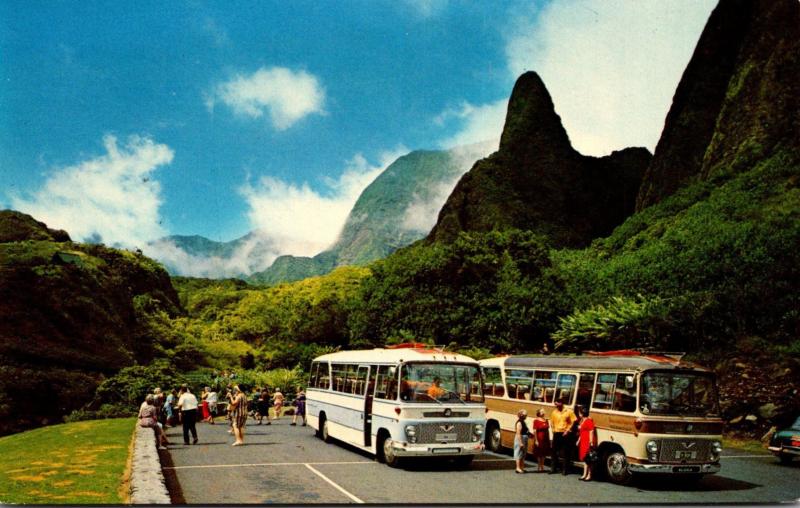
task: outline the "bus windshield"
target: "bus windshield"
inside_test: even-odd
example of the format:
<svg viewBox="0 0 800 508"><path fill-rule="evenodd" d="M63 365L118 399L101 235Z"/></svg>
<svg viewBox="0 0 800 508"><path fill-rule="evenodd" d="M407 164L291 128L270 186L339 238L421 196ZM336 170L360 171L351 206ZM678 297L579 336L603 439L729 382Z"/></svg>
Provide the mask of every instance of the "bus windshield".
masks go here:
<svg viewBox="0 0 800 508"><path fill-rule="evenodd" d="M718 397L713 375L705 373L665 371L666 372L645 372L641 378L641 386L640 409L643 414L656 415L671 415L696 417L719 416Z"/></svg>
<svg viewBox="0 0 800 508"><path fill-rule="evenodd" d="M425 402L433 404L448 402L483 402L482 384L478 365L470 365L443 363L408 363L403 365L401 372L401 400L419 402Z"/></svg>

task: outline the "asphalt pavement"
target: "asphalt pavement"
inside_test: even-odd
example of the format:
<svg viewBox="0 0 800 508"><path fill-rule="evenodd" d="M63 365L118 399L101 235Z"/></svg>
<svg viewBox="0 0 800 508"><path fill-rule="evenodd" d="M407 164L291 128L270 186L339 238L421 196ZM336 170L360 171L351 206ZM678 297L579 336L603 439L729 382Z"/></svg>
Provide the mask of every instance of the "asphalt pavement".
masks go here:
<svg viewBox="0 0 800 508"><path fill-rule="evenodd" d="M633 503L639 504L754 503L798 502L800 498L800 459L789 466L782 465L771 455L727 450L723 453L722 471L692 484L673 478L653 478L638 480L628 487L602 482L579 482L579 469L567 476L535 473L536 465L529 462L527 475L516 474L510 455L483 453L466 470L446 461L429 459L408 463L398 470L375 461L370 455L338 442L327 444L316 438L312 428L289 425L291 417L284 417L270 425L257 425L251 418L246 428L245 445L234 447L225 420L220 419L216 425L198 422L199 444L183 446L181 428L168 428L167 434L173 445L159 453L173 504L339 504L343 503L398 504L542 504Z"/></svg>

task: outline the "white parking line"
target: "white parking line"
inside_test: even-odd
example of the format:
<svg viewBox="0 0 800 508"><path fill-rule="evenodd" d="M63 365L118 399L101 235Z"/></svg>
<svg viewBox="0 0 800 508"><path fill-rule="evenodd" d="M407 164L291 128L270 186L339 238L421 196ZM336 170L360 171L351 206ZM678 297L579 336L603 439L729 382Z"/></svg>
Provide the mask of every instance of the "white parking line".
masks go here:
<svg viewBox="0 0 800 508"><path fill-rule="evenodd" d="M304 465L310 470L316 474L335 488L344 494L356 503L360 504L364 504L364 501L355 496L334 482L326 476L307 463Z"/></svg>
<svg viewBox="0 0 800 508"><path fill-rule="evenodd" d="M163 467L163 469L177 470L190 469L219 468L245 467L266 466L308 466L310 463L300 462L286 462L282 463L260 463L238 464L222 464L200 465L176 466L171 467L167 466ZM352 461L348 462L316 462L310 464L319 465L338 465L361 464L377 464L373 461Z"/></svg>

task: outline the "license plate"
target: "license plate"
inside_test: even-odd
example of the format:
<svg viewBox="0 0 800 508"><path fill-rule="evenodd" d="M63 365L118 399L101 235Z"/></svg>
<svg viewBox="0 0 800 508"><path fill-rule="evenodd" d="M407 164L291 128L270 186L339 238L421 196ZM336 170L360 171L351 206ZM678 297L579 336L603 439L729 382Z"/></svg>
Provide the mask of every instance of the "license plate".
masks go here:
<svg viewBox="0 0 800 508"><path fill-rule="evenodd" d="M700 471L700 468L696 466L678 466L680 467L675 467L674 466L673 471L677 473L695 473Z"/></svg>
<svg viewBox="0 0 800 508"><path fill-rule="evenodd" d="M697 455L697 451L676 451L675 454L675 459L681 460L694 459L695 459Z"/></svg>
<svg viewBox="0 0 800 508"><path fill-rule="evenodd" d="M457 439L457 434L455 433L440 433L435 435L435 441L440 442L455 442Z"/></svg>
<svg viewBox="0 0 800 508"><path fill-rule="evenodd" d="M435 454L450 454L459 453L461 449L457 448L435 448L430 451Z"/></svg>

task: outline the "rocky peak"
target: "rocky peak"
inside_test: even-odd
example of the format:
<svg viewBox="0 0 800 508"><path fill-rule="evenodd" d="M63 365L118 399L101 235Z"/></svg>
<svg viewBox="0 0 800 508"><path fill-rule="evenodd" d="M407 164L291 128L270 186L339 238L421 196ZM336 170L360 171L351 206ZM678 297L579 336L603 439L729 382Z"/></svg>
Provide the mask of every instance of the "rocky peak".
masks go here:
<svg viewBox="0 0 800 508"><path fill-rule="evenodd" d="M567 153L573 151L567 134L559 117L556 113L552 99L542 80L537 73L530 71L519 77L514 87L509 101L505 124L500 143L500 151L515 152L523 156L529 153L545 150L552 153Z"/></svg>

